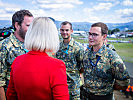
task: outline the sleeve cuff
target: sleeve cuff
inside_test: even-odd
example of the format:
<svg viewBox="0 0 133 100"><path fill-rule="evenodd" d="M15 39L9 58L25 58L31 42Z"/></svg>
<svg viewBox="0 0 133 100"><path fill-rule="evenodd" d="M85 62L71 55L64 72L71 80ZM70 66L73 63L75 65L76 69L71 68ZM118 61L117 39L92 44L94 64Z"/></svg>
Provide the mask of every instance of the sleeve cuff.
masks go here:
<svg viewBox="0 0 133 100"><path fill-rule="evenodd" d="M5 83L5 81L0 81L0 87L7 85Z"/></svg>

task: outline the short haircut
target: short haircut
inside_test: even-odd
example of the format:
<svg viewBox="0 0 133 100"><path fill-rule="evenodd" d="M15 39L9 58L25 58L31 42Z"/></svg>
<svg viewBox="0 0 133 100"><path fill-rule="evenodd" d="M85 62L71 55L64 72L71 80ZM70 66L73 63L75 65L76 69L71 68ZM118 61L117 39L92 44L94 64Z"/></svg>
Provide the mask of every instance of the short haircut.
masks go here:
<svg viewBox="0 0 133 100"><path fill-rule="evenodd" d="M18 22L19 26L20 24L20 27L23 21L25 16L33 17L32 13L27 10L22 10L15 12L12 17L12 25L14 28L14 30L16 30L15 26L15 22Z"/></svg>
<svg viewBox="0 0 133 100"><path fill-rule="evenodd" d="M108 34L108 29L107 25L101 22L97 22L99 23L95 23L90 26L93 27L101 27L101 31L102 35L107 34Z"/></svg>
<svg viewBox="0 0 133 100"><path fill-rule="evenodd" d="M37 51L44 52L46 50L50 51L55 52L59 49L59 42L58 31L56 26L52 20L50 18L46 17L38 17L34 19L30 25L27 31L25 38L24 44L26 49L28 49L30 51Z"/></svg>
<svg viewBox="0 0 133 100"><path fill-rule="evenodd" d="M70 29L72 29L72 24L70 22L66 21L65 21L61 23L61 25L65 25L69 24L70 25Z"/></svg>

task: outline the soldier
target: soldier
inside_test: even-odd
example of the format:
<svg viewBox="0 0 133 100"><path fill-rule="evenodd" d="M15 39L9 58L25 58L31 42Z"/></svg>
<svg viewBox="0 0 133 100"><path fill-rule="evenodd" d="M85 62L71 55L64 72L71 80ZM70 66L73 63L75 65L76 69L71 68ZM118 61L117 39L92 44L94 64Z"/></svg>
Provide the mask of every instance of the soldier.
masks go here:
<svg viewBox="0 0 133 100"><path fill-rule="evenodd" d="M6 91L8 84L8 83L10 79L10 75L11 65L14 59L18 56L26 53L26 49L25 51L23 43L24 41L25 35L29 26L33 19L33 15L27 10L22 10L15 12L13 16L12 17L12 24L14 28L15 32L9 36L9 37L2 41L2 44L0 48L0 100L5 100L5 95L4 88L5 90Z"/></svg>
<svg viewBox="0 0 133 100"><path fill-rule="evenodd" d="M83 58L83 54L84 50L82 45L74 40L71 36L72 32L73 34L72 24L70 22L66 21L64 22L62 22L61 25L60 32L63 39L60 44L60 48L56 54L56 56L57 58L62 60L64 61L66 66L67 80L70 97L70 100L79 100L80 98L80 71L82 67Z"/></svg>
<svg viewBox="0 0 133 100"><path fill-rule="evenodd" d="M115 79L122 81L128 81L129 77L129 75L124 64L122 60L118 55L117 53L105 46L104 42L107 36L108 31L108 27L104 23L100 22L97 23L94 23L91 27L89 31L89 33L88 40L89 38L89 43L91 46L91 48L86 51L84 55L83 61L84 69L84 83L83 87L84 95L82 99L85 100L112 100L113 96L113 87ZM126 85L128 85L127 83Z"/></svg>

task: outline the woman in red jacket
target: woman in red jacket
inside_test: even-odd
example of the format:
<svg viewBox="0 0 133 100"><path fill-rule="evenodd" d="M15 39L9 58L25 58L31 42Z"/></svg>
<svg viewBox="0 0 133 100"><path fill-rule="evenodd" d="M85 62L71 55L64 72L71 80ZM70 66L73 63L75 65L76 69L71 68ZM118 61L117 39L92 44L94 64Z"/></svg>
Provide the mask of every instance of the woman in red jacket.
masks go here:
<svg viewBox="0 0 133 100"><path fill-rule="evenodd" d="M7 100L56 100L69 100L68 86L67 83L66 69L65 64L60 60L48 56L46 52L55 52L58 50L59 46L59 41L58 32L56 26L52 20L46 17L38 17L33 20L33 21L29 27L25 37L24 45L25 43L25 48L29 50L30 51L26 54L20 56L15 59L12 65L11 76L9 84L7 91Z"/></svg>

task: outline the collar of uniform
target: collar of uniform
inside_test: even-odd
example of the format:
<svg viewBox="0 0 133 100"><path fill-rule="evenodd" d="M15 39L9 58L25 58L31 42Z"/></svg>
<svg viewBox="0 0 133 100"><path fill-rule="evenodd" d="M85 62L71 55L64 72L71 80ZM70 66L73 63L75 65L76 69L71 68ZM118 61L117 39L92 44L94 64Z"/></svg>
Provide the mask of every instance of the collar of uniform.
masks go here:
<svg viewBox="0 0 133 100"><path fill-rule="evenodd" d="M105 49L106 47L103 43L103 46L97 51L99 52L94 53L93 50L93 48L91 48L91 54L94 59L96 56L96 55L100 56L104 55Z"/></svg>
<svg viewBox="0 0 133 100"><path fill-rule="evenodd" d="M14 47L19 47L23 46L23 42L19 41L15 36L13 33L11 33L10 38L11 42L16 46Z"/></svg>
<svg viewBox="0 0 133 100"><path fill-rule="evenodd" d="M96 54L96 55L100 56L104 55L105 49L106 47L103 43L103 45Z"/></svg>
<svg viewBox="0 0 133 100"><path fill-rule="evenodd" d="M72 37L69 43L69 46L73 46L74 42L74 39Z"/></svg>
<svg viewBox="0 0 133 100"><path fill-rule="evenodd" d="M61 41L60 48L63 49L67 49L68 47L69 46L65 46L63 42L64 41ZM68 45L71 46L73 46L74 42L74 39L72 37Z"/></svg>

